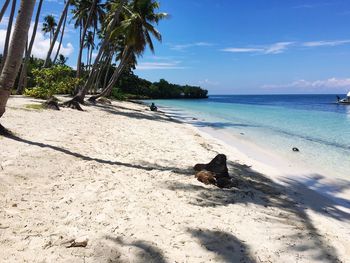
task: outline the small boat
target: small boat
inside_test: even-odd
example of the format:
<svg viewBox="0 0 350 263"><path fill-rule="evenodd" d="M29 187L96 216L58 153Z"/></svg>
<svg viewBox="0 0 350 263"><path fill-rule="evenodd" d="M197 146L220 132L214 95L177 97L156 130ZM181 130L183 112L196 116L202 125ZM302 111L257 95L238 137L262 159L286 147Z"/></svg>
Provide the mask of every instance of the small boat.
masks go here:
<svg viewBox="0 0 350 263"><path fill-rule="evenodd" d="M350 90L347 94L347 97L342 99L340 99L337 95L338 100L337 101L338 104L343 104L350 105Z"/></svg>

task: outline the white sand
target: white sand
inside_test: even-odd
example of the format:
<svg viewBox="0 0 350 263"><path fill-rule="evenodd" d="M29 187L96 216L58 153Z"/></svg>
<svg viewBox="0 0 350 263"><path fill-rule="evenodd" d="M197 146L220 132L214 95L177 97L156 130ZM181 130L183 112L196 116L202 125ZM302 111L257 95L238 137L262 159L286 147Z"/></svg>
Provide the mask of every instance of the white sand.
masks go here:
<svg viewBox="0 0 350 263"><path fill-rule="evenodd" d="M306 178L312 178L313 188L326 188L323 196L292 178L273 181L267 179L282 174L280 168L244 155L238 148L232 148L183 124L175 122L162 114L149 112L145 106L128 103L114 102L113 106L85 107L85 113L65 108L60 111L26 109L24 105L38 102L32 98L10 98L8 110L1 123L16 134L14 138L0 137L0 262L350 262L350 230L349 195L344 194L350 187L347 182L330 183L311 174ZM230 174L239 178L241 182L239 188L224 190L202 184L195 179L191 167L197 163L210 161L218 152L227 154L230 164ZM67 248L66 242L73 239L88 242L86 247ZM342 198L329 198L334 192L343 193Z"/></svg>

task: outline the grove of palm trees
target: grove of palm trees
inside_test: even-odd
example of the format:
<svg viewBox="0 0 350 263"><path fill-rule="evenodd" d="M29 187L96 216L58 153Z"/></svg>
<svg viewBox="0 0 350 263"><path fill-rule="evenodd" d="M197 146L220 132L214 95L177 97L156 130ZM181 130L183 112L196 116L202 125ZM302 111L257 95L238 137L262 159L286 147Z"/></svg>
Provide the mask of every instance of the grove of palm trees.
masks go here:
<svg viewBox="0 0 350 263"><path fill-rule="evenodd" d="M27 27L23 28L23 22L19 21L12 27L17 1L12 1L5 46L1 61L2 72L1 79L5 79L5 75L11 66L11 76L6 78L6 83L1 85L2 95L2 112L4 112L9 90L13 93L22 94L46 99L58 93L70 94L74 97L64 105L75 107L80 103L84 104L85 95L91 92L96 94L90 98L91 103L102 96L111 96L112 92L121 76L130 76L137 81L132 72L135 67L138 58L142 56L147 48L154 52L153 38L158 41L162 40L161 33L157 31L156 27L162 20L167 18L168 14L158 12L159 2L148 0L127 1L75 0L65 0L60 16L56 17L51 14L47 15L41 13L42 5L46 4L44 0L40 0L33 12L25 8L24 12L28 19L35 18L32 33ZM64 58L60 52L67 23L72 23L79 33L79 43L76 71L64 65L68 58ZM50 46L44 61L36 58L31 54L38 26L40 22L40 16L43 16L42 32L49 35ZM178 90L175 96L179 96L187 90L187 96L207 96L200 88L187 86ZM25 33L18 39L13 37L10 44L10 37L12 30L17 31L20 27ZM9 64L5 68L7 57L12 58L12 52L16 52L17 61L11 59L11 63L16 64L15 71L13 66ZM45 82L42 77L52 74L52 82L46 81L47 86L39 84ZM60 87L58 76L64 75L65 87ZM10 6L7 0L1 9L2 15ZM145 98L150 92L142 94L133 94ZM82 56L84 49L86 53L86 60L84 61ZM68 13L72 15L68 22ZM162 97L161 93L155 97ZM27 38L23 37L30 33Z"/></svg>

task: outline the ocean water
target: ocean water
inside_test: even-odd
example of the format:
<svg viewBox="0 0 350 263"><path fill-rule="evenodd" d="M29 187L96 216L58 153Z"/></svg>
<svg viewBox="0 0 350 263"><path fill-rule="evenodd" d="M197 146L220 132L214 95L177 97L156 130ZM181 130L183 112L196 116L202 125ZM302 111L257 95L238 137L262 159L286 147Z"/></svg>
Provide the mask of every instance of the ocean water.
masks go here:
<svg viewBox="0 0 350 263"><path fill-rule="evenodd" d="M298 163L304 167L322 174L339 178L350 179L350 106L336 104L336 95L224 95L211 95L209 99L197 100L153 100L157 105L177 118L187 121L200 128L212 127L216 133L223 133L234 136L240 136L245 140L255 144L262 148L268 150L285 159ZM291 150L295 146L301 151L296 153Z"/></svg>

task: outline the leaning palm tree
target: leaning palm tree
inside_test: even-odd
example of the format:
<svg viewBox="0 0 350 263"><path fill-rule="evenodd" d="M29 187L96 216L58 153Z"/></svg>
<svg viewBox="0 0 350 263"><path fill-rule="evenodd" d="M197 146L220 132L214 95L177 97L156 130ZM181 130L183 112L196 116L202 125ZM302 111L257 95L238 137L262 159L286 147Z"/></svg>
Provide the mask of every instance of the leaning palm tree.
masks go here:
<svg viewBox="0 0 350 263"><path fill-rule="evenodd" d="M42 6L44 0L40 0L37 8L35 20L32 34L28 49L27 50L26 49L24 62L23 62L17 89L16 93L18 94L22 94L23 90L26 88L27 70L29 59L31 55L32 50L36 36Z"/></svg>
<svg viewBox="0 0 350 263"><path fill-rule="evenodd" d="M87 49L87 58L86 63L87 67L90 67L91 63L92 55L92 53L95 47L94 40L94 32L90 31L88 31L86 37L85 36L84 47L88 48Z"/></svg>
<svg viewBox="0 0 350 263"><path fill-rule="evenodd" d="M32 15L35 3L35 0L30 1L26 0L21 0L20 7L16 21L11 42L9 48L7 57L2 71L0 77L0 119L5 111L7 102L11 92L11 88L12 88L22 60L23 55L27 40L28 33L30 25Z"/></svg>
<svg viewBox="0 0 350 263"><path fill-rule="evenodd" d="M3 53L3 60L1 63L0 68L0 72L1 72L4 65L4 63L6 59L8 51L10 40L10 38L12 30L12 26L15 12L16 6L16 0L13 0L8 24L7 29L6 35L4 48Z"/></svg>
<svg viewBox="0 0 350 263"><path fill-rule="evenodd" d="M65 19L70 5L72 1L73 0L67 0L65 4L62 12L58 23L57 28L53 36L52 42L49 49L43 66L44 68L48 66L51 60L50 60L52 52L60 31L63 23Z"/></svg>
<svg viewBox="0 0 350 263"><path fill-rule="evenodd" d="M160 34L153 25L159 23L159 21L167 17L167 13L156 13L156 11L160 6L158 2L153 0L135 0L124 7L124 19L120 24L120 26L113 30L112 35L117 40L122 37L124 40L124 46L123 50L120 54L120 62L118 66L115 70L107 86L99 95L90 97L90 101L94 102L98 97L105 96L110 93L123 71L128 65L137 63L135 61L132 63L131 59L135 59L136 56L141 56L144 52L147 45L154 54L154 47L151 35L159 41L163 40Z"/></svg>
<svg viewBox="0 0 350 263"><path fill-rule="evenodd" d="M99 2L102 0L76 0L75 3L76 8L73 11L73 19L76 20L75 24L76 28L79 24L80 28L80 42L78 54L77 65L77 78L81 78L81 69L82 55L84 47L84 42L88 28L92 27L95 31L97 29L98 23L104 15L103 5Z"/></svg>
<svg viewBox="0 0 350 263"><path fill-rule="evenodd" d="M54 65L58 57L62 44L64 34L66 25L66 22L68 14L68 8L65 12L64 16L63 27L62 27L60 39L59 44L57 49L56 54L53 61L53 63Z"/></svg>
<svg viewBox="0 0 350 263"><path fill-rule="evenodd" d="M44 17L44 21L42 31L45 33L49 33L50 35L50 46L52 42L52 37L56 29L57 24L53 15L46 15L48 16Z"/></svg>

